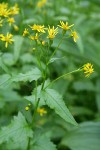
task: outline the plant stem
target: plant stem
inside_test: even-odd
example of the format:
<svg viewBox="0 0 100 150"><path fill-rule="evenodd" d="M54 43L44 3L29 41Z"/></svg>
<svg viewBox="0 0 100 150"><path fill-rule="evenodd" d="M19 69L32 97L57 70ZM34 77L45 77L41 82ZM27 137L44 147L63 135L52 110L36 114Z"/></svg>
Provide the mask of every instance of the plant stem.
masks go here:
<svg viewBox="0 0 100 150"><path fill-rule="evenodd" d="M51 56L50 57L47 63L48 66L50 60L54 55L58 49L62 42L64 38L64 34L60 41L58 45L55 49Z"/></svg>
<svg viewBox="0 0 100 150"><path fill-rule="evenodd" d="M68 73L62 75L57 78L48 84L45 88L45 89L52 84L58 80L68 75L74 73L82 71L81 70L81 68L78 69L73 71L72 71Z"/></svg>

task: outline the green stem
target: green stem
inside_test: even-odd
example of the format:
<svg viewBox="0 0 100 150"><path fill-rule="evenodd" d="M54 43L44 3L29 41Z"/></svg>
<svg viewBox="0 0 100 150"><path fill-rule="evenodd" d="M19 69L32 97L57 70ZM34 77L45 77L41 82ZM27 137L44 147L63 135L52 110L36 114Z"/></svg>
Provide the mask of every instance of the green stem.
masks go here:
<svg viewBox="0 0 100 150"><path fill-rule="evenodd" d="M58 49L62 42L64 38L64 34L60 41L58 45L55 49L51 56L50 57L47 63L48 66L50 60L54 55Z"/></svg>
<svg viewBox="0 0 100 150"><path fill-rule="evenodd" d="M68 75L74 73L82 71L81 70L81 68L78 69L73 71L62 75L57 78L48 84L45 88L45 89L52 84L58 80Z"/></svg>

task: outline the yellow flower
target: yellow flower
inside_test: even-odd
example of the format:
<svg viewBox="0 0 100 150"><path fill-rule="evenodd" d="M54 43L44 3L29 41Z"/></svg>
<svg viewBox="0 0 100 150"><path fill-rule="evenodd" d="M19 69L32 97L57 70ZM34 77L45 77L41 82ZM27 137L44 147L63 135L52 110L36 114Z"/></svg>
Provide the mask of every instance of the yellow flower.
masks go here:
<svg viewBox="0 0 100 150"><path fill-rule="evenodd" d="M9 25L11 26L15 21L13 17L12 18L8 18Z"/></svg>
<svg viewBox="0 0 100 150"><path fill-rule="evenodd" d="M6 42L5 45L6 49L8 47L8 43L13 44L11 43L15 41L12 39L13 35L8 33L7 34L5 37L3 34L1 34L0 39L2 41Z"/></svg>
<svg viewBox="0 0 100 150"><path fill-rule="evenodd" d="M76 31L70 31L72 32L71 35L73 38L74 42L75 42L77 41L75 40L79 38Z"/></svg>
<svg viewBox="0 0 100 150"><path fill-rule="evenodd" d="M29 34L29 33L28 29L25 28L23 32L23 36L25 36Z"/></svg>
<svg viewBox="0 0 100 150"><path fill-rule="evenodd" d="M46 0L40 0L39 2L38 0L37 7L40 8L42 7L46 4L47 0Z"/></svg>
<svg viewBox="0 0 100 150"><path fill-rule="evenodd" d="M58 28L55 28L54 30L54 25L51 29L50 27L50 25L48 29L48 34L47 38L52 39L55 37L58 32Z"/></svg>
<svg viewBox="0 0 100 150"><path fill-rule="evenodd" d="M85 77L89 77L94 71L93 66L91 63L88 63L83 66L84 74L86 74Z"/></svg>
<svg viewBox="0 0 100 150"><path fill-rule="evenodd" d="M9 10L1 8L0 11L0 16L4 17L8 17L9 15Z"/></svg>
<svg viewBox="0 0 100 150"><path fill-rule="evenodd" d="M3 9L7 9L8 7L8 3L6 3L2 2L1 4L0 2L0 10Z"/></svg>
<svg viewBox="0 0 100 150"><path fill-rule="evenodd" d="M61 21L60 22L61 25L57 25L64 30L68 30L75 24L73 24L69 26L68 27L68 22L64 23L65 22Z"/></svg>
<svg viewBox="0 0 100 150"><path fill-rule="evenodd" d="M18 4L14 4L16 5L14 6L9 9L9 13L10 15L14 15L19 14L19 9Z"/></svg>
<svg viewBox="0 0 100 150"><path fill-rule="evenodd" d="M20 28L16 25L13 26L15 31L18 31L19 29Z"/></svg>
<svg viewBox="0 0 100 150"><path fill-rule="evenodd" d="M47 114L47 111L43 108L38 108L37 111L40 115L41 116L43 116L43 114Z"/></svg>
<svg viewBox="0 0 100 150"><path fill-rule="evenodd" d="M25 110L28 111L29 109L28 105L27 107L26 105Z"/></svg>
<svg viewBox="0 0 100 150"><path fill-rule="evenodd" d="M29 38L32 40L38 40L38 33L36 33L35 36L32 36L32 34Z"/></svg>
<svg viewBox="0 0 100 150"><path fill-rule="evenodd" d="M34 24L33 26L29 26L31 29L39 32L45 33L45 29L46 29L44 26L43 24L43 26Z"/></svg>

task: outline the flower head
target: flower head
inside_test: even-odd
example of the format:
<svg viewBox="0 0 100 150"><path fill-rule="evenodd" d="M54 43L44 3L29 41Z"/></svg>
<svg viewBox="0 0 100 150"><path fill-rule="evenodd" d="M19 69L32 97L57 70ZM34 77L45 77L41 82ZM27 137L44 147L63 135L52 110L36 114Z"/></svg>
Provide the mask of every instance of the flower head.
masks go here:
<svg viewBox="0 0 100 150"><path fill-rule="evenodd" d="M36 33L35 36L32 36L31 34L30 39L33 40L38 40L38 33Z"/></svg>
<svg viewBox="0 0 100 150"><path fill-rule="evenodd" d="M13 17L9 18L8 19L9 25L11 26L15 21Z"/></svg>
<svg viewBox="0 0 100 150"><path fill-rule="evenodd" d="M73 38L74 42L75 42L77 41L75 40L79 38L76 31L72 31L71 34L71 35Z"/></svg>
<svg viewBox="0 0 100 150"><path fill-rule="evenodd" d="M46 0L40 0L39 2L38 0L37 7L40 8L42 7L46 4L47 0Z"/></svg>
<svg viewBox="0 0 100 150"><path fill-rule="evenodd" d="M43 24L43 27L42 25L38 25L34 24L33 26L30 26L31 29L39 32L45 33L45 29L46 29Z"/></svg>
<svg viewBox="0 0 100 150"><path fill-rule="evenodd" d="M25 28L23 32L23 36L25 36L29 34L29 33L28 29Z"/></svg>
<svg viewBox="0 0 100 150"><path fill-rule="evenodd" d="M6 42L5 45L6 49L8 47L8 43L13 44L11 43L15 41L12 39L13 35L9 33L8 32L6 36L5 36L2 34L1 33L0 40Z"/></svg>
<svg viewBox="0 0 100 150"><path fill-rule="evenodd" d="M19 9L18 4L14 4L16 5L14 6L9 9L9 13L10 15L14 15L19 14Z"/></svg>
<svg viewBox="0 0 100 150"><path fill-rule="evenodd" d="M50 27L50 25L48 29L48 34L47 38L52 39L55 37L58 32L58 28L54 28L54 25L51 29Z"/></svg>
<svg viewBox="0 0 100 150"><path fill-rule="evenodd" d="M73 24L69 26L68 27L68 22L64 23L65 22L61 21L60 22L61 25L57 25L64 30L68 30L75 24Z"/></svg>
<svg viewBox="0 0 100 150"><path fill-rule="evenodd" d="M37 111L40 115L41 116L43 116L43 114L47 114L47 111L43 108L38 108Z"/></svg>
<svg viewBox="0 0 100 150"><path fill-rule="evenodd" d="M86 74L85 77L89 77L94 71L93 66L91 63L88 63L83 66L84 74Z"/></svg>

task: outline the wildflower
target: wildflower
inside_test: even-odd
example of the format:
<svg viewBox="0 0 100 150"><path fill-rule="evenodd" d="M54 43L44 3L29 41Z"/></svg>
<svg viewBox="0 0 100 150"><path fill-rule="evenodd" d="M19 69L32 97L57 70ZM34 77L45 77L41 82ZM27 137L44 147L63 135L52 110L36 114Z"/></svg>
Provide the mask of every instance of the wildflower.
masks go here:
<svg viewBox="0 0 100 150"><path fill-rule="evenodd" d="M43 114L47 114L47 111L43 108L38 108L37 111L40 115L41 116L43 116Z"/></svg>
<svg viewBox="0 0 100 150"><path fill-rule="evenodd" d="M37 7L40 8L42 7L46 4L47 0L46 0L40 0L39 2L38 0Z"/></svg>
<svg viewBox="0 0 100 150"><path fill-rule="evenodd" d="M43 24L43 26L34 24L33 26L30 26L31 29L39 32L45 33L45 29L46 29L44 26Z"/></svg>
<svg viewBox="0 0 100 150"><path fill-rule="evenodd" d="M30 36L29 38L32 40L38 40L38 33L36 33L35 36Z"/></svg>
<svg viewBox="0 0 100 150"><path fill-rule="evenodd" d="M28 29L24 28L26 29L23 31L23 36L25 36L29 34L29 33Z"/></svg>
<svg viewBox="0 0 100 150"><path fill-rule="evenodd" d="M76 39L79 38L76 31L72 31L71 35L73 38L74 42L76 42Z"/></svg>
<svg viewBox="0 0 100 150"><path fill-rule="evenodd" d="M51 29L50 27L50 25L48 29L48 34L47 38L52 39L55 37L58 32L58 28L55 28L54 30L54 25Z"/></svg>
<svg viewBox="0 0 100 150"><path fill-rule="evenodd" d="M27 107L26 105L25 110L28 111L29 109L28 105Z"/></svg>
<svg viewBox="0 0 100 150"><path fill-rule="evenodd" d="M64 30L68 30L75 24L73 24L69 26L68 27L68 22L64 23L65 22L61 21L60 22L61 25L57 25Z"/></svg>
<svg viewBox="0 0 100 150"><path fill-rule="evenodd" d="M88 63L83 66L84 74L86 74L85 77L89 77L94 71L93 66L91 63Z"/></svg>
<svg viewBox="0 0 100 150"><path fill-rule="evenodd" d="M16 25L13 26L15 31L18 31L19 29L20 28Z"/></svg>
<svg viewBox="0 0 100 150"><path fill-rule="evenodd" d="M18 4L15 4L15 6L10 8L9 10L9 14L12 15L20 14L19 13L19 9Z"/></svg>
<svg viewBox="0 0 100 150"><path fill-rule="evenodd" d="M11 26L15 21L13 17L12 18L8 18L9 25Z"/></svg>
<svg viewBox="0 0 100 150"><path fill-rule="evenodd" d="M8 17L9 15L9 10L2 8L0 10L0 16L4 17Z"/></svg>
<svg viewBox="0 0 100 150"><path fill-rule="evenodd" d="M0 4L0 10L3 9L7 9L8 5L8 3L3 3L5 2L1 3Z"/></svg>
<svg viewBox="0 0 100 150"><path fill-rule="evenodd" d="M13 44L11 43L15 40L12 39L13 35L9 33L8 32L6 36L5 36L2 34L1 33L0 40L6 42L5 45L6 49L8 47L8 43Z"/></svg>

